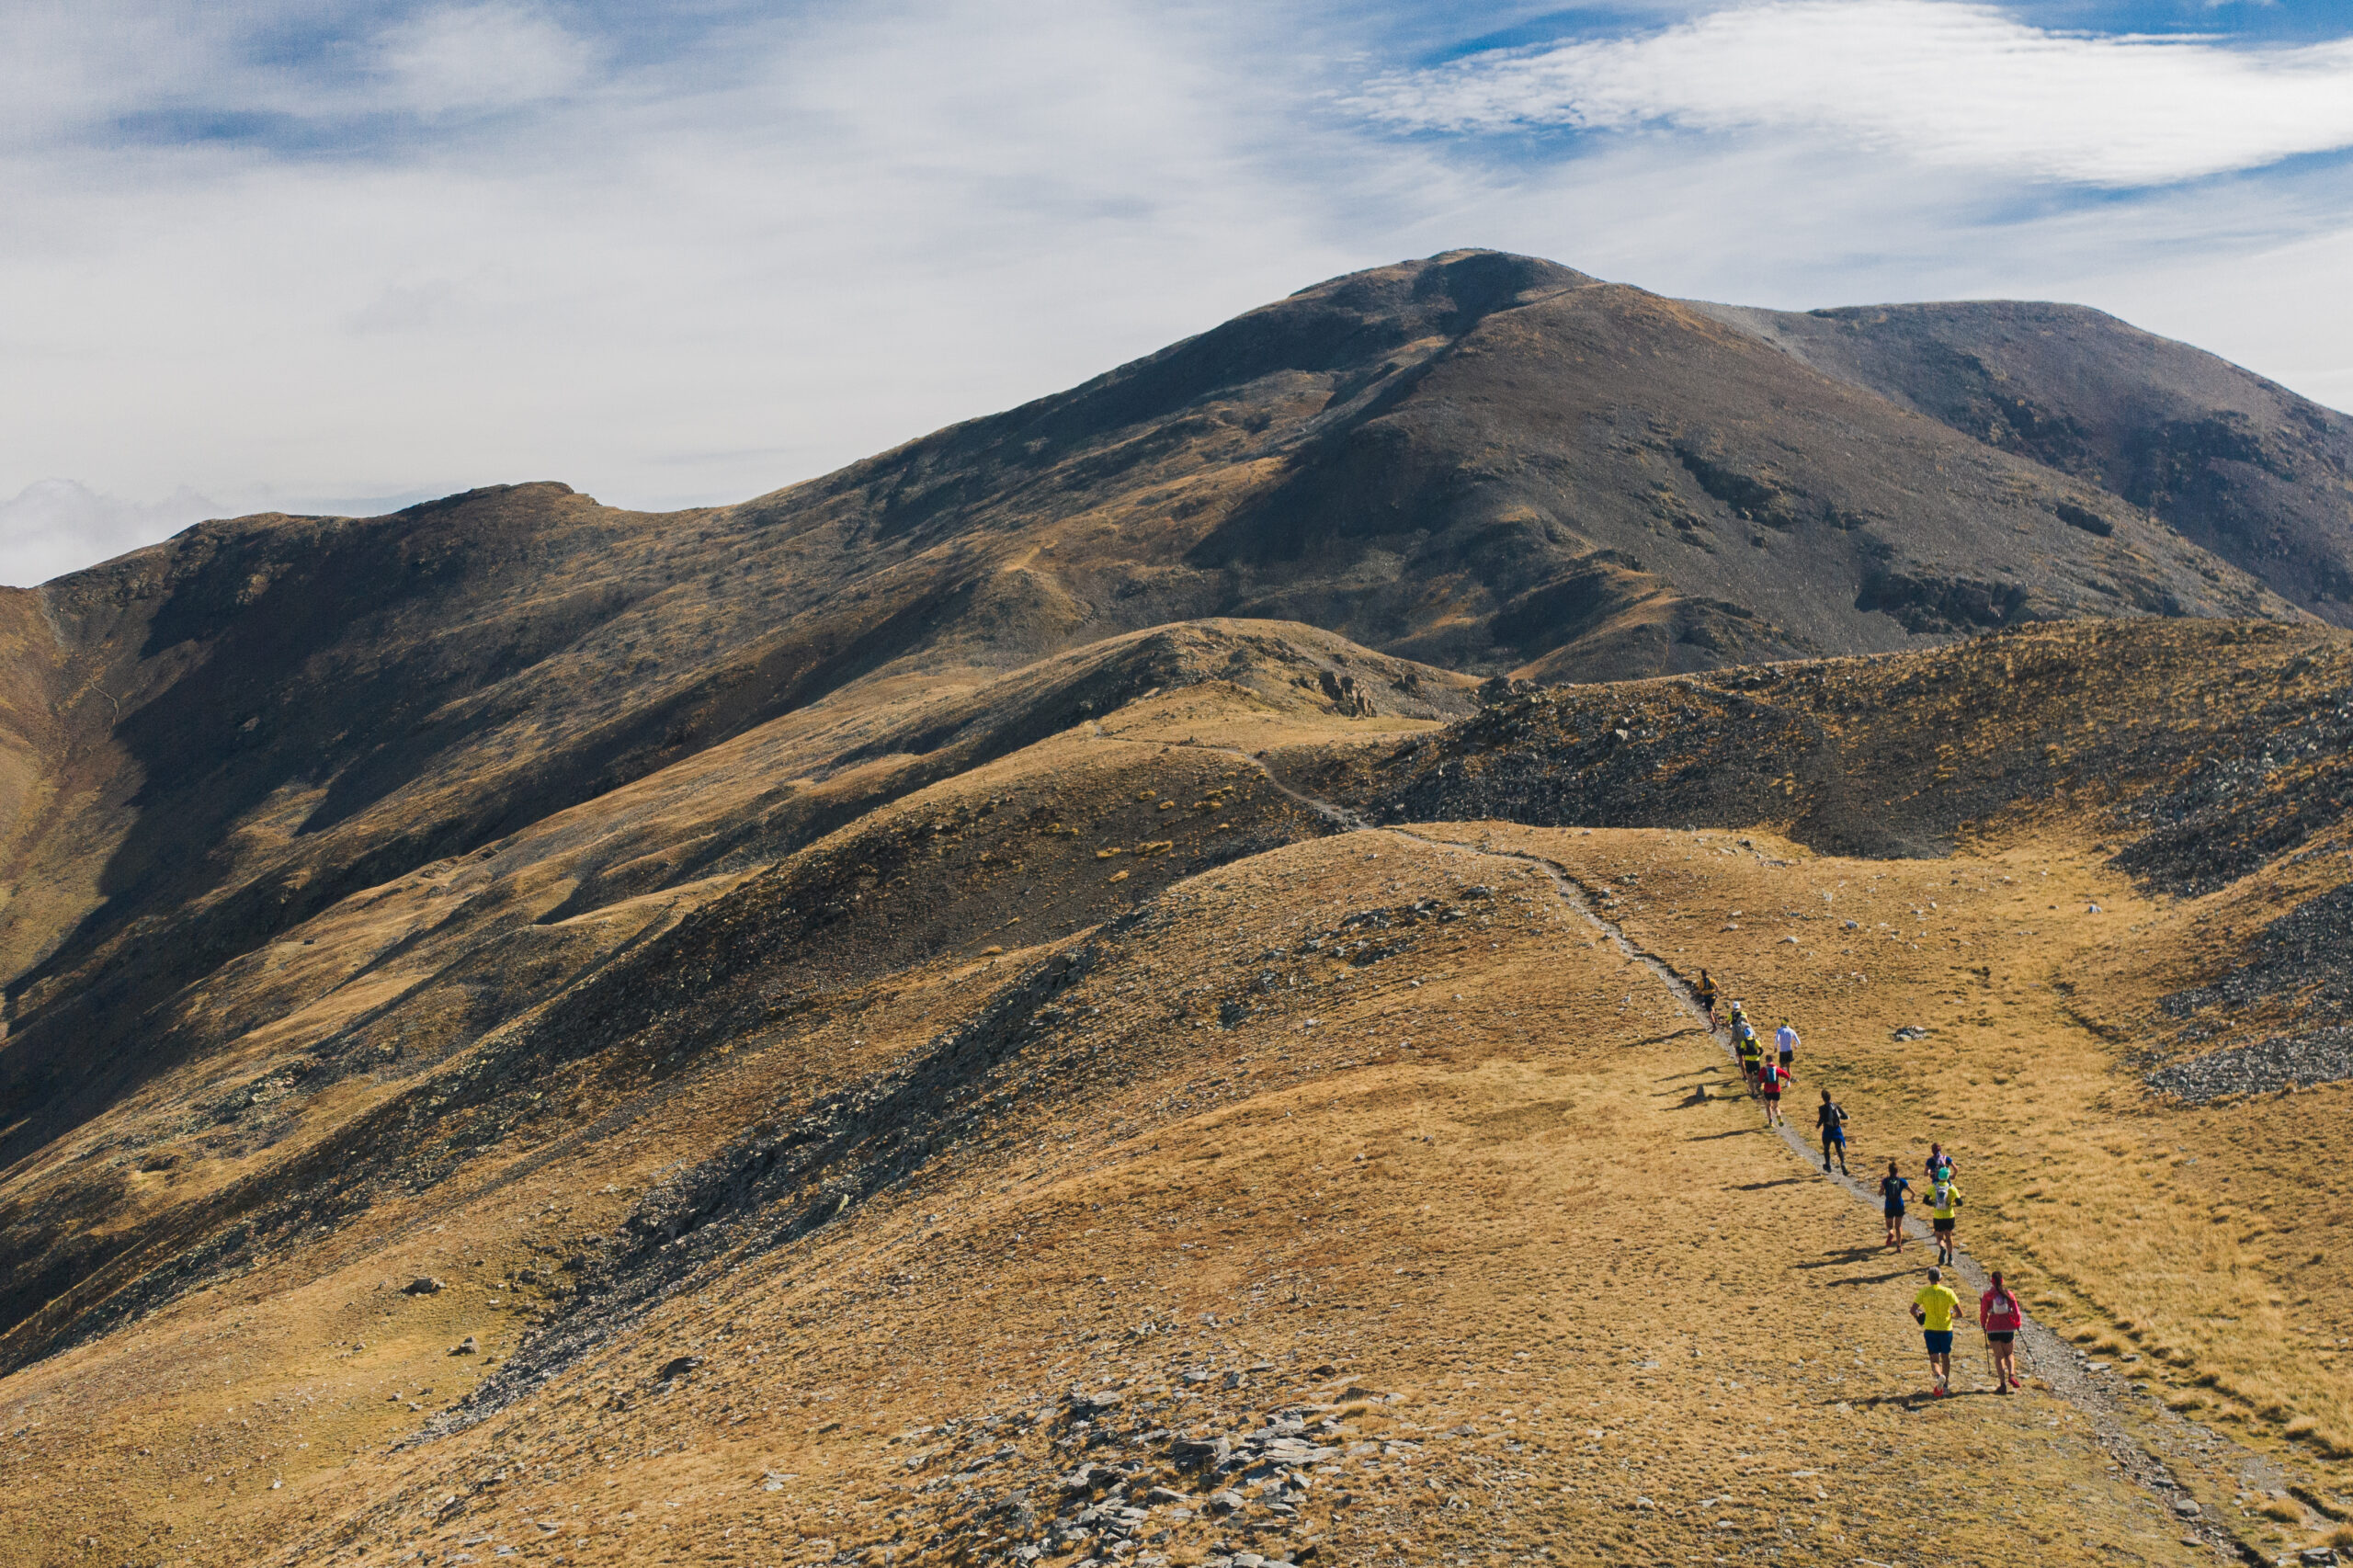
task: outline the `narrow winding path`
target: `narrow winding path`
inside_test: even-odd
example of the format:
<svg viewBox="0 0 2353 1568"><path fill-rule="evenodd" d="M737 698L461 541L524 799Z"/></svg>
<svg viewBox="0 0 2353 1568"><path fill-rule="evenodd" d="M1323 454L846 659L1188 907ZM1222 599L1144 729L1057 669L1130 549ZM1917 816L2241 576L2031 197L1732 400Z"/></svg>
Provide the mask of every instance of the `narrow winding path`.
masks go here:
<svg viewBox="0 0 2353 1568"><path fill-rule="evenodd" d="M2126 1396L2087 1371L2075 1349L2047 1326L2029 1319L2019 1337L2019 1368L2039 1377L2090 1421L2096 1439L2124 1472L2163 1505L2186 1541L2200 1541L2221 1555L2269 1568L2272 1559L2239 1540L2223 1523L2198 1509L2160 1459L2131 1433L2125 1423ZM1392 824L1376 824L1343 806L1302 792L1283 782L1263 758L1232 747L1199 747L1234 757L1257 769L1280 794L1345 832L1381 832L1450 853L1512 860L1535 868L1550 879L1564 903L1628 958L1646 967L1682 1009L1707 1031L1722 1051L1736 1061L1729 1035L1711 1025L1690 985L1666 960L1640 944L1600 912L1592 892L1564 865L1534 853L1480 846L1427 835ZM1878 1193L1859 1178L1821 1170L1818 1153L1797 1127L1785 1125L1777 1130L1809 1172L1837 1186L1878 1218ZM1989 1285L1983 1268L1963 1250L1952 1269L1970 1291L1982 1293ZM1905 1221L1906 1234L1927 1243L1931 1232L1915 1217Z"/></svg>

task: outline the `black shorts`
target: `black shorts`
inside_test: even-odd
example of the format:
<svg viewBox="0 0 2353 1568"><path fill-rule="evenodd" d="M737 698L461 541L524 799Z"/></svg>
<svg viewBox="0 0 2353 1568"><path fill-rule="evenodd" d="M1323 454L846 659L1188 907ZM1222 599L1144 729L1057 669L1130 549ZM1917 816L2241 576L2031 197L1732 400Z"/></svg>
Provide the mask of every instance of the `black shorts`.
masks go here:
<svg viewBox="0 0 2353 1568"><path fill-rule="evenodd" d="M1988 1330L1985 1335L1989 1342L1999 1345L2011 1343L2015 1337L2016 1331L2001 1331Z"/></svg>
<svg viewBox="0 0 2353 1568"><path fill-rule="evenodd" d="M1793 1051L1783 1051L1779 1053L1779 1062L1785 1069L1793 1063L1794 1054Z"/></svg>
<svg viewBox="0 0 2353 1568"><path fill-rule="evenodd" d="M1932 1227L1937 1233L1949 1233L1954 1231L1956 1221L1951 1218L1932 1218Z"/></svg>
<svg viewBox="0 0 2353 1568"><path fill-rule="evenodd" d="M1905 1215L1905 1210L1901 1205L1885 1207L1883 1212L1886 1219L1892 1221L1901 1220Z"/></svg>
<svg viewBox="0 0 2353 1568"><path fill-rule="evenodd" d="M1768 1087L1763 1092L1763 1096L1766 1100L1776 1102L1781 1098L1781 1091L1777 1088Z"/></svg>

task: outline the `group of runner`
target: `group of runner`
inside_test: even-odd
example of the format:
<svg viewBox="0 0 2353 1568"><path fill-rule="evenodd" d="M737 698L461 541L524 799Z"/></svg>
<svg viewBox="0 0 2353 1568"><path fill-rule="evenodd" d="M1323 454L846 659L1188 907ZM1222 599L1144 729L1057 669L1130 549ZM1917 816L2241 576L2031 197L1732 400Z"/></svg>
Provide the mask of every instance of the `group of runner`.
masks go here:
<svg viewBox="0 0 2353 1568"><path fill-rule="evenodd" d="M1944 1270L1954 1266L1958 1253L1957 1227L1962 1199L1953 1158L1938 1143L1932 1143L1924 1172L1938 1265L1928 1270L1928 1283L1915 1298L1911 1312L1923 1331L1935 1383L1933 1396L1944 1397L1949 1391L1951 1345L1961 1298L1944 1283ZM1703 968L1694 991L1711 1028L1728 1027L1749 1095L1763 1103L1766 1126L1787 1126L1779 1106L1784 1092L1795 1079L1794 1062L1801 1038L1786 1018L1780 1020L1768 1052L1738 1001L1731 1002L1722 1026L1717 1018L1718 987ZM1986 1335L1999 1392L2006 1395L2022 1385L2014 1362L2015 1339L2024 1322L2023 1307L1995 1270L1989 1290L1980 1297L1977 1324ZM1906 1243L1904 1223L1914 1188L1893 1158L1880 1184L1888 1247L1900 1252ZM1847 1114L1824 1087L1816 1112L1825 1174L1834 1166L1847 1176Z"/></svg>
<svg viewBox="0 0 2353 1568"><path fill-rule="evenodd" d="M1766 1126L1787 1126L1781 1108L1782 1096L1796 1078L1794 1062L1802 1039L1785 1017L1779 1023L1768 1051L1738 1000L1731 1003L1724 1026L1729 1028L1749 1096L1762 1103ZM1711 1027L1717 1027L1717 988L1704 968L1695 989Z"/></svg>

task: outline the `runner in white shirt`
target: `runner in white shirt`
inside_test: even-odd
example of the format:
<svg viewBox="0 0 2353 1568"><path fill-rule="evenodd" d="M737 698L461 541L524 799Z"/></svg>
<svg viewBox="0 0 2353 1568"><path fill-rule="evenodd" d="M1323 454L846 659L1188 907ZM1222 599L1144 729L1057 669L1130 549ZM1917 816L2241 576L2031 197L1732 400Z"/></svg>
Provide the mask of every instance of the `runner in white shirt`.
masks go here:
<svg viewBox="0 0 2353 1568"><path fill-rule="evenodd" d="M1795 1054L1801 1040L1798 1032L1783 1018L1775 1036L1779 1062L1786 1074L1792 1067Z"/></svg>

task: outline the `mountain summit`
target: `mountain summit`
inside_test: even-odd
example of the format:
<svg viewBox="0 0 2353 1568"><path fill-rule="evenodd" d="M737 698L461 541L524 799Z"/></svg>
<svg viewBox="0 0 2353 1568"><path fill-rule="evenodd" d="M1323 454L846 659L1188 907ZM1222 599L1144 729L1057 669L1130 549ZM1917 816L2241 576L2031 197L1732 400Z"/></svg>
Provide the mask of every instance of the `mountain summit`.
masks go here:
<svg viewBox="0 0 2353 1568"><path fill-rule="evenodd" d="M2098 1562L2320 1551L2353 1493L2348 1165L2353 1005L2331 960L2353 932L2353 534L2349 422L2216 359L2071 306L1957 303L1791 314L1669 300L1539 260L1465 250L1324 282L1086 383L735 506L640 515L547 482L485 488L379 517L240 517L1 599L0 1563L480 1561L1218 1564L1722 1558ZM1864 1171L1957 1147L1970 1197L1962 1245L2006 1267L2030 1309L2028 1397L1925 1403L1880 1214L1761 1125L1698 988L1702 972L1760 1023L1794 1019L1801 1099L1835 1089ZM1951 1452L2004 1454L1998 1494L1950 1487Z"/></svg>

